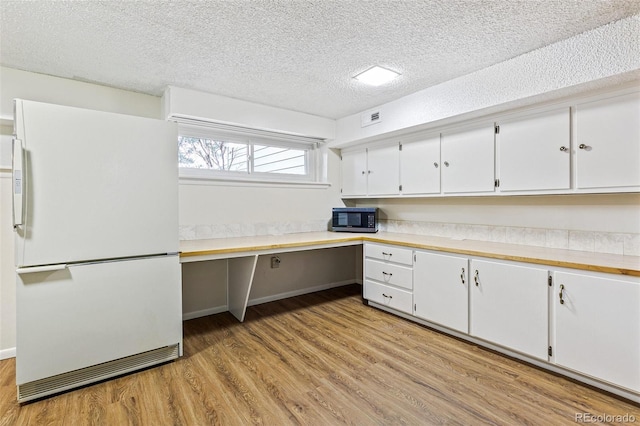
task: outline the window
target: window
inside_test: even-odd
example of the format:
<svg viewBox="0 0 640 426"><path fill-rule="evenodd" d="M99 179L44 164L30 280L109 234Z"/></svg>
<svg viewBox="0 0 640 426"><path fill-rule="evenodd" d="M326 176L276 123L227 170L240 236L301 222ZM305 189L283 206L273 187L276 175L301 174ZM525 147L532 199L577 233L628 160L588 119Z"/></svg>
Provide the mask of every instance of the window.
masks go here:
<svg viewBox="0 0 640 426"><path fill-rule="evenodd" d="M179 135L179 167L184 168L204 169L222 171L245 171L249 170L248 164L249 156L249 148L248 144L230 142L226 140Z"/></svg>
<svg viewBox="0 0 640 426"><path fill-rule="evenodd" d="M180 176L186 178L224 180L276 181L283 182L318 182L321 175L327 175L319 169L324 167L320 146L323 140L317 139L213 123L193 124L193 120L179 119L179 140L178 141Z"/></svg>

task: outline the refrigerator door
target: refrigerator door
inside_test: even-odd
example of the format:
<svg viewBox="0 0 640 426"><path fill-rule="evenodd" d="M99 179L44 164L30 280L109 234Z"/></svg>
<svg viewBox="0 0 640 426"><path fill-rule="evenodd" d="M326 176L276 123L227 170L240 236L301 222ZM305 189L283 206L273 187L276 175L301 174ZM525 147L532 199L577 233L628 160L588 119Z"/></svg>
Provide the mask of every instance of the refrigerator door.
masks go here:
<svg viewBox="0 0 640 426"><path fill-rule="evenodd" d="M16 263L18 267L118 258L163 253L178 252L178 189L177 128L175 123L117 114L21 100L16 100L16 140L21 142L22 168L19 187L23 203L22 224L16 227Z"/></svg>
<svg viewBox="0 0 640 426"><path fill-rule="evenodd" d="M57 270L42 270L30 273L26 269L17 275L17 337L16 380L19 385L170 345L182 344L181 302L180 267L177 255L123 261L73 265Z"/></svg>

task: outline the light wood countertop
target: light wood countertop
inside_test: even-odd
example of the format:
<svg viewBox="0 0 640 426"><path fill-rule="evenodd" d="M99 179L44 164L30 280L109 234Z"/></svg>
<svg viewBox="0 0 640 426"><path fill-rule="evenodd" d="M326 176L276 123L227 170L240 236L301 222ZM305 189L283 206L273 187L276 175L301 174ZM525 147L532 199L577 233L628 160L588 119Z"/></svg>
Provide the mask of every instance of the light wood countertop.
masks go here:
<svg viewBox="0 0 640 426"><path fill-rule="evenodd" d="M379 232L374 234L354 233L339 233L327 231L279 235L180 241L180 256L183 261L196 261L195 257L201 257L203 261L214 256L220 258L230 254L237 256L243 253L259 254L263 251L307 249L360 244L364 242L382 243L457 254L537 264L640 277L640 257L579 251L472 240L459 240L448 238L396 233Z"/></svg>

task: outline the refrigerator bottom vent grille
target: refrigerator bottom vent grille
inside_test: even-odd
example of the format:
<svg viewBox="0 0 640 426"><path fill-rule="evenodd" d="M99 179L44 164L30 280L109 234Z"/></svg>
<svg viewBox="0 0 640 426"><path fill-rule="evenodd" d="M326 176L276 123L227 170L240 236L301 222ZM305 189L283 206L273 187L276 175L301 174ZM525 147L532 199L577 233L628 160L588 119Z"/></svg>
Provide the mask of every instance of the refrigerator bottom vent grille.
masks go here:
<svg viewBox="0 0 640 426"><path fill-rule="evenodd" d="M119 359L46 378L18 385L18 402L24 402L50 395L120 375L126 373L178 358L179 354L179 344L165 347Z"/></svg>

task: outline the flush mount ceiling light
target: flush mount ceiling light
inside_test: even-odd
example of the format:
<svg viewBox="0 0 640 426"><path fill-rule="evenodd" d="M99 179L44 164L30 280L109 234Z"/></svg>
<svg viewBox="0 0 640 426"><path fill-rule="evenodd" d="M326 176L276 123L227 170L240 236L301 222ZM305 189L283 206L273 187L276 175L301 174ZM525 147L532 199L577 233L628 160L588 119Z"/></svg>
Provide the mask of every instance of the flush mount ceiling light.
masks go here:
<svg viewBox="0 0 640 426"><path fill-rule="evenodd" d="M354 78L366 84L374 86L379 86L388 82L400 75L399 73L377 66L373 66L373 67L355 76Z"/></svg>

